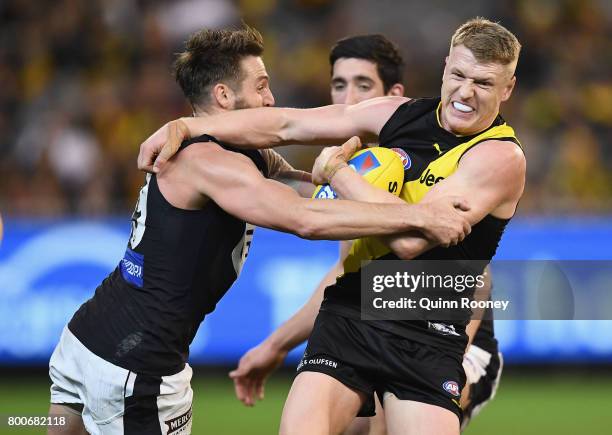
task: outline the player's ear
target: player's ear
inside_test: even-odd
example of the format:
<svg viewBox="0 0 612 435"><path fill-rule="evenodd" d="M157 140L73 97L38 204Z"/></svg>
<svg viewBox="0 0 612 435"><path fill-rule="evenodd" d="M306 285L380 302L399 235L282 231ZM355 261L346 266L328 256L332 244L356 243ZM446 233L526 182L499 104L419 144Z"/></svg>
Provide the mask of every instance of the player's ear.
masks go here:
<svg viewBox="0 0 612 435"><path fill-rule="evenodd" d="M443 77L446 72L446 69L448 65L449 57L450 56L446 56L445 58L443 72Z"/></svg>
<svg viewBox="0 0 612 435"><path fill-rule="evenodd" d="M230 87L222 83L217 83L214 87L212 91L213 97L218 107L222 108L226 110L230 110L234 108L235 97L234 93Z"/></svg>
<svg viewBox="0 0 612 435"><path fill-rule="evenodd" d="M404 94L404 87L401 83L396 83L391 87L387 93L388 96L403 96Z"/></svg>
<svg viewBox="0 0 612 435"><path fill-rule="evenodd" d="M501 101L503 102L507 101L510 97L515 86L516 82L516 76L513 76L503 90L502 99Z"/></svg>

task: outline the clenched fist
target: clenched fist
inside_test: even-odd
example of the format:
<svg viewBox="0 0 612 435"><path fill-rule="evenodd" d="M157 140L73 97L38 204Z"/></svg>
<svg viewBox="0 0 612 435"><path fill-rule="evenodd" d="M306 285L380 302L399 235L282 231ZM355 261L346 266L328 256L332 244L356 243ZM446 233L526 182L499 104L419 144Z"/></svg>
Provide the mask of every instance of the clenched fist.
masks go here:
<svg viewBox="0 0 612 435"><path fill-rule="evenodd" d="M359 137L353 136L342 145L324 148L315 161L312 171L312 180L315 185L329 183L331 179L339 169L348 166L347 162L355 152L359 150L362 145Z"/></svg>
<svg viewBox="0 0 612 435"><path fill-rule="evenodd" d="M157 173L163 166L178 150L183 141L191 138L189 130L186 124L180 119L167 123L141 144L138 160L138 168L143 171Z"/></svg>
<svg viewBox="0 0 612 435"><path fill-rule="evenodd" d="M462 241L471 231L471 226L464 212L471 210L468 204L463 198L455 196L446 196L434 201L418 204L425 219L424 224L421 231L426 238L444 247L447 247L455 245Z"/></svg>

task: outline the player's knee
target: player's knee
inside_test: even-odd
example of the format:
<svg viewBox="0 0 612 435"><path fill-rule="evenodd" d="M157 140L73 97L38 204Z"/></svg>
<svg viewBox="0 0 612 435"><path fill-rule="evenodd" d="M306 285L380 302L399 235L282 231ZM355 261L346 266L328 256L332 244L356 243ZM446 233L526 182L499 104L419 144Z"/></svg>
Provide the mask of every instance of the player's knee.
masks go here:
<svg viewBox="0 0 612 435"><path fill-rule="evenodd" d="M86 435L88 434L83 423L81 415L74 409L64 405L58 404L51 404L49 410L49 424L47 427L47 435Z"/></svg>
<svg viewBox="0 0 612 435"><path fill-rule="evenodd" d="M370 418L364 417L358 417L353 420L349 426L343 433L343 435L370 435L371 425Z"/></svg>
<svg viewBox="0 0 612 435"><path fill-rule="evenodd" d="M305 407L300 407L296 402L290 403L288 400L283 411L280 424L279 435L322 435L330 433L330 424L329 420L324 413L318 412L311 412Z"/></svg>

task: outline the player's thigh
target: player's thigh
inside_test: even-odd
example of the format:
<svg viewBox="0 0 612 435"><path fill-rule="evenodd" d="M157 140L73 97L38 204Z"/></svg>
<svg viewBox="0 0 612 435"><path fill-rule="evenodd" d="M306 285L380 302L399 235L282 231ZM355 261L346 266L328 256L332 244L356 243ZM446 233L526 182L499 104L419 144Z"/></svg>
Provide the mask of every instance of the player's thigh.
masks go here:
<svg viewBox="0 0 612 435"><path fill-rule="evenodd" d="M371 417L357 417L353 419L348 428L344 431L343 435L386 435L386 427L384 411L376 393L375 396L375 411L376 415Z"/></svg>
<svg viewBox="0 0 612 435"><path fill-rule="evenodd" d="M83 364L87 364L89 355L76 346L76 339L65 327L60 338L53 352L49 362L49 376L51 381L49 417L52 424L48 426L48 434L87 434L82 417L84 407L82 395L83 373Z"/></svg>
<svg viewBox="0 0 612 435"><path fill-rule="evenodd" d="M53 424L48 426L47 435L88 435L79 412L66 405L54 404L50 404L49 413L50 420Z"/></svg>
<svg viewBox="0 0 612 435"><path fill-rule="evenodd" d="M331 376L322 373L306 371L301 373L295 378L284 407L281 421L280 434L285 435L292 435L305 434L309 435L326 434L339 434L345 429L355 417L366 399L365 393L350 388Z"/></svg>
<svg viewBox="0 0 612 435"><path fill-rule="evenodd" d="M384 399L385 417L388 435L458 435L460 432L459 420L456 414L449 410L440 406L408 400L400 400L394 395L390 393L386 393Z"/></svg>

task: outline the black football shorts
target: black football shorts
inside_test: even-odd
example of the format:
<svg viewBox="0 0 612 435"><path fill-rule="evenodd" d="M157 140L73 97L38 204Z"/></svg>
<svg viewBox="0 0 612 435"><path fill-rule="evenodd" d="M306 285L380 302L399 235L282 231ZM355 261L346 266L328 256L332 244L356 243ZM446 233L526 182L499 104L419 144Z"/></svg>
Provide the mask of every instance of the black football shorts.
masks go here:
<svg viewBox="0 0 612 435"><path fill-rule="evenodd" d="M298 373L308 371L324 373L338 380L348 387L365 393L369 397L357 416L375 416L374 393L378 394L382 404L384 394L388 392L394 394L399 400L410 400L443 407L455 413L461 422L462 414L460 403L461 390L466 380L461 355L409 339L372 326L366 321L344 317L322 310L317 318L304 355L297 368Z"/></svg>

